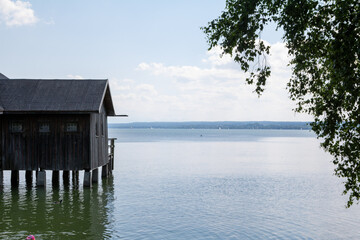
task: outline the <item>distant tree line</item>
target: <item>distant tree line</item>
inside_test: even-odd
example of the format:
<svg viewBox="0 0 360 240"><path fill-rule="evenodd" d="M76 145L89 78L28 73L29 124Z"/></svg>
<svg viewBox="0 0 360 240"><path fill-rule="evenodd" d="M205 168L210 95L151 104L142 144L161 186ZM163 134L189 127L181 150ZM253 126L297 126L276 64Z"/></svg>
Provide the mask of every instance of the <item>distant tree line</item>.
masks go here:
<svg viewBox="0 0 360 240"><path fill-rule="evenodd" d="M109 128L120 128L127 129L131 128L140 129L148 128L163 129L279 129L307 130L311 129L310 122L283 122L261 121L247 121L243 122L231 121L223 121L221 122L143 122L125 123L109 124Z"/></svg>

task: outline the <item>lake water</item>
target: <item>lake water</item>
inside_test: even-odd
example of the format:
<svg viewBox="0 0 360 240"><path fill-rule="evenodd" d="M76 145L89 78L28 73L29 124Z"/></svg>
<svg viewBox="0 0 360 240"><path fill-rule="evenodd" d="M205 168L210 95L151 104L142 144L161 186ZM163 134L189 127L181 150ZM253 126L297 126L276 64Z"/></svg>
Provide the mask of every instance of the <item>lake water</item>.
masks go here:
<svg viewBox="0 0 360 240"><path fill-rule="evenodd" d="M82 188L82 174L80 174L80 185L72 184L68 187L61 185L57 190L51 187L51 172L47 173L47 188L26 187L24 173L20 177L20 185L18 189L10 189L10 172L4 173L4 185L0 191L0 239L24 239L29 234L34 234L37 239L360 239L360 205L355 205L349 209L345 208L347 197L341 195L343 188L341 180L334 176L331 157L319 148L319 142L311 132L296 130L187 130L135 129L109 129L110 136L118 138L115 149L115 169L112 178L103 180L90 189ZM60 199L64 201L60 204L53 204Z"/></svg>

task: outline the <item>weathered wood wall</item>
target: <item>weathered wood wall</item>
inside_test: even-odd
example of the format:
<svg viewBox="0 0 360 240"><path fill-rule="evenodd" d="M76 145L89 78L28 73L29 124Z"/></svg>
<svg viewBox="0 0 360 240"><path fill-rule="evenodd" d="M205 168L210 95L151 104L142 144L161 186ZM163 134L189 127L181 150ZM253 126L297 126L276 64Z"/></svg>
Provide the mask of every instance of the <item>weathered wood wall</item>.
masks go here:
<svg viewBox="0 0 360 240"><path fill-rule="evenodd" d="M90 114L68 115L67 114L61 115L39 115L35 114L23 115L5 115L0 115L0 168L4 170L34 170L41 168L48 170L78 170L94 168L90 161ZM13 122L23 123L23 130L18 132L13 132L11 128ZM40 132L39 127L41 123L49 123L49 132ZM71 132L67 131L68 123L77 123L77 131Z"/></svg>
<svg viewBox="0 0 360 240"><path fill-rule="evenodd" d="M109 162L108 153L108 128L106 111L103 104L101 108L100 114L91 114L90 119L90 153L91 165L91 169L107 164Z"/></svg>
<svg viewBox="0 0 360 240"><path fill-rule="evenodd" d="M2 168L3 156L3 145L2 130L2 124L3 126L2 121L3 121L2 119L2 115L0 115L0 170L4 168Z"/></svg>

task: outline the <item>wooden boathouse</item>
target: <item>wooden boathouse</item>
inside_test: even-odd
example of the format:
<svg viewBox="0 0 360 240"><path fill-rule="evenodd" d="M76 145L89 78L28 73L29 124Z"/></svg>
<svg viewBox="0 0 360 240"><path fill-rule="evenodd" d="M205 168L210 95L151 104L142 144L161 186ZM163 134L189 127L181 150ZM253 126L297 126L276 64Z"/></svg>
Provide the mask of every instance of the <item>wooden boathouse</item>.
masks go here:
<svg viewBox="0 0 360 240"><path fill-rule="evenodd" d="M64 178L68 177L70 171L77 175L79 170L84 170L84 186L91 186L92 182L98 181L98 168L102 166L102 176L106 178L113 168L113 158L114 140L111 141L112 154L109 155L108 134L108 126L107 117L115 114L108 80L63 80L55 79L51 80L37 79L9 79L1 74L0 79L0 185L3 181L3 170L11 170L11 182L16 185L19 180L19 170L26 170L26 181L32 181L32 172L36 171L37 185L41 186L46 184L46 171L51 169L53 182L59 179L59 171L63 171Z"/></svg>

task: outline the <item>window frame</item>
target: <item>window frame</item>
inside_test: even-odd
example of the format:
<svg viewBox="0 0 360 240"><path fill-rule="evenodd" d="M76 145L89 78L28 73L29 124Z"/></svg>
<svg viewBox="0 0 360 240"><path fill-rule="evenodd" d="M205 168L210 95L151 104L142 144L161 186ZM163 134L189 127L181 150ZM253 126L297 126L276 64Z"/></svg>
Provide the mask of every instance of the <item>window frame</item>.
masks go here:
<svg viewBox="0 0 360 240"><path fill-rule="evenodd" d="M40 121L38 124L38 130L37 128L38 133L43 134L47 134L51 133L51 125L49 121ZM46 129L42 129L42 125L43 126L46 125L47 125L48 128Z"/></svg>
<svg viewBox="0 0 360 240"><path fill-rule="evenodd" d="M15 120L11 121L10 124L9 129L11 133L18 134L25 132L25 128L24 123L23 121ZM16 124L20 124L21 128L19 128L15 127Z"/></svg>
<svg viewBox="0 0 360 240"><path fill-rule="evenodd" d="M78 121L68 121L70 122L66 122L65 127L65 129L64 129L66 133L78 133L79 131L79 125ZM75 126L77 128L72 128Z"/></svg>

